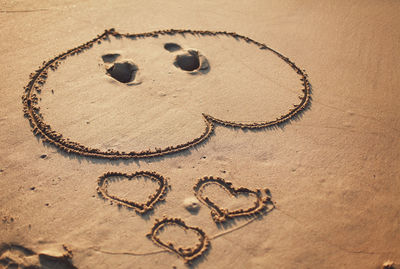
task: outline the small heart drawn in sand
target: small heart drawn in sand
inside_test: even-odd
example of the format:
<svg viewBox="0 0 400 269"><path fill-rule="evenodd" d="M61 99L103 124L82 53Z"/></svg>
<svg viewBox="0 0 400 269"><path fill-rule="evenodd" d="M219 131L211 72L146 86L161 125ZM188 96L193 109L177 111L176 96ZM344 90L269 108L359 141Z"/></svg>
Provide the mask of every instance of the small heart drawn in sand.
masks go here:
<svg viewBox="0 0 400 269"><path fill-rule="evenodd" d="M215 178L211 176L201 178L194 187L194 191L197 198L204 204L208 206L211 210L211 216L215 222L223 222L230 218L251 216L260 214L266 210L274 208L274 205L269 194L269 190L267 189L263 191L258 189L254 191L244 187L234 188L230 182L228 182L221 178ZM215 184L223 189L231 196L236 198L242 195L250 195L255 197L256 199L252 206L245 209L241 209L231 210L223 208L213 201L208 197L204 195L204 188L210 184Z"/></svg>
<svg viewBox="0 0 400 269"><path fill-rule="evenodd" d="M129 174L118 172L107 172L99 177L97 190L99 194L104 198L123 206L133 209L138 213L143 214L153 209L155 204L159 202L164 200L169 186L166 178L160 175L155 172L143 171L139 171L129 175ZM132 201L122 198L117 197L108 193L108 187L110 183L109 179L113 177L118 177L124 179L132 180L141 177L147 178L154 182L158 183L159 186L153 194L149 195L148 200L143 203Z"/></svg>
<svg viewBox="0 0 400 269"><path fill-rule="evenodd" d="M178 218L169 218L165 217L160 220L156 219L156 221L151 231L147 236L157 245L177 254L186 261L184 263L190 263L205 253L209 248L210 242L207 236L203 230L198 227L187 226L183 220ZM192 247L182 247L178 246L172 242L165 242L161 240L158 236L165 227L174 225L179 227L186 231L192 231L196 233L198 237L199 243Z"/></svg>

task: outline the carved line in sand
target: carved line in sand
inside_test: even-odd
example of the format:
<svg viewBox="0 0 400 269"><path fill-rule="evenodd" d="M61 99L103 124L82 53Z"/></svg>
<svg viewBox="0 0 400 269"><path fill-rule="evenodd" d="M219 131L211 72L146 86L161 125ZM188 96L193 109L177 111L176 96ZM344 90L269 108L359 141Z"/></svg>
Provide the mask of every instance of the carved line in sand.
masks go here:
<svg viewBox="0 0 400 269"><path fill-rule="evenodd" d="M226 126L246 129L267 128L265 127L277 126L287 121L292 119L307 107L310 101L311 86L307 78L307 74L297 66L288 58L262 43L256 41L250 38L233 32L219 31L175 30L162 30L137 34L123 34L119 33L112 28L88 42L69 50L42 64L35 72L30 75L30 80L27 86L25 86L25 93L22 97L24 114L28 119L35 135L41 136L42 140L51 144L68 153L74 153L82 156L111 159L133 159L155 157L173 153L188 149L201 143L207 139L212 133L214 129L214 122ZM63 137L63 135L53 130L44 120L38 105L38 97L47 78L49 69L54 71L66 58L83 52L98 44L112 36L119 38L138 38L157 37L160 35L175 35L177 34L189 34L203 36L214 36L223 35L246 41L257 46L261 49L270 51L287 63L300 77L303 87L301 90L304 94L300 97L300 102L291 109L285 114L274 120L267 121L263 122L243 123L222 120L206 114L202 113L206 126L205 131L198 137L185 143L152 150L150 149L138 152L135 151L127 152L112 150L103 151L95 148L91 148Z"/></svg>
<svg viewBox="0 0 400 269"><path fill-rule="evenodd" d="M129 175L128 173L114 172L107 172L99 177L97 190L99 194L104 198L123 206L133 209L138 213L143 214L149 211L154 209L155 204L161 201L165 200L165 195L167 194L167 190L169 186L166 178L160 175L155 172L143 171L139 171ZM140 203L117 197L109 194L107 188L110 183L109 178L112 177L122 177L131 180L140 176L145 177L150 179L154 182L157 182L159 185L155 193L151 194L148 199L145 203Z"/></svg>
<svg viewBox="0 0 400 269"><path fill-rule="evenodd" d="M263 191L258 189L254 191L244 187L237 188L233 187L231 182L228 182L221 178L217 177L209 176L211 177L204 177L198 180L197 184L193 188L196 197L204 204L208 206L211 210L211 216L215 222L223 222L229 219L237 217L246 217L255 216L267 210L270 206L274 207L274 203L273 203L269 194L268 188ZM227 192L232 196L237 196L241 194L249 195L253 195L256 199L253 206L249 208L245 209L239 209L231 211L227 209L221 207L207 197L203 195L204 188L208 185L212 185L210 184L215 184L219 186Z"/></svg>
<svg viewBox="0 0 400 269"><path fill-rule="evenodd" d="M165 217L160 220L156 219L155 223L150 232L147 236L157 245L169 251L176 253L180 257L184 259L185 263L190 263L205 253L209 248L210 244L210 240L202 229L198 227L187 226L183 220L179 218L169 218ZM171 242L164 242L157 236L162 229L168 225L175 225L185 230L193 230L198 236L199 242L196 246L187 248L176 246Z"/></svg>

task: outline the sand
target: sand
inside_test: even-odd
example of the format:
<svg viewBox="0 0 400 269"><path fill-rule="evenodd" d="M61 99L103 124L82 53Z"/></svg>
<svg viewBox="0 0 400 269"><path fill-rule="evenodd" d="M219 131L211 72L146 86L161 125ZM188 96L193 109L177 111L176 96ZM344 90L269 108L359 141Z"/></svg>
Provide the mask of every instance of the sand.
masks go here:
<svg viewBox="0 0 400 269"><path fill-rule="evenodd" d="M371 268L381 268L384 263L400 266L399 221L400 165L399 122L400 48L400 5L395 1L254 1L246 2L210 1L197 3L149 1L64 1L58 4L51 1L1 1L0 6L1 57L0 156L0 244L0 262L49 268ZM63 149L34 135L24 112L21 98L33 72L46 61L81 45L112 28L119 33L146 33L171 29L223 31L249 37L252 41L230 35L168 34L123 38L113 35L79 54L67 57L55 71L49 70L37 100L45 123L64 137L97 151L91 151L101 156L83 156L82 152L71 152L75 144ZM303 71L312 86L311 99L295 117L271 128L248 128L253 124L258 125L275 120L291 112L304 96ZM206 177L220 178L231 183L232 188L213 182L203 188L201 196L193 187ZM300 69L300 74L272 51L262 48L263 44L286 57ZM106 188L100 181L106 172L116 172L123 177L109 178ZM156 177L137 176L138 170L156 173ZM211 212L222 209L223 218L213 218ZM121 154L112 160L105 156L109 152ZM156 226L168 219L164 228ZM205 202L206 195L215 205ZM99 187L109 194L98 193Z"/></svg>

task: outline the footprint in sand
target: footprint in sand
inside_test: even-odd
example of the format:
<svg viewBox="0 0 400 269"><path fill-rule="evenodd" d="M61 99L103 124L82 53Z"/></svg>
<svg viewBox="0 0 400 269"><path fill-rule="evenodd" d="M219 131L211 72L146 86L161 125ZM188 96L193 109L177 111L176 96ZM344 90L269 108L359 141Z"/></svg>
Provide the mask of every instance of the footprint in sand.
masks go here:
<svg viewBox="0 0 400 269"><path fill-rule="evenodd" d="M0 267L10 269L19 268L42 269L53 269L57 268L62 269L76 269L71 260L72 256L72 252L64 246L63 252L57 249L50 249L42 251L37 253L30 249L20 245L16 244L4 244L6 243L0 245Z"/></svg>
<svg viewBox="0 0 400 269"><path fill-rule="evenodd" d="M103 60L107 74L116 80L122 83L129 85L137 85L142 82L138 79L138 74L139 70L138 66L131 60L127 59L119 59L121 55L117 53L108 53L110 54L105 54L101 56Z"/></svg>
<svg viewBox="0 0 400 269"><path fill-rule="evenodd" d="M120 59L122 54L116 53L108 53L101 56L104 63L107 74L116 80L122 83L129 85L139 85L142 81L138 78L139 72L139 68L132 60L128 59ZM173 63L176 67L182 70L192 74L205 73L209 71L210 67L208 61L205 56L201 54L198 50L193 49L189 49L177 54ZM181 46L175 43L165 43L164 48L171 53L183 50Z"/></svg>
<svg viewBox="0 0 400 269"><path fill-rule="evenodd" d="M174 64L176 67L188 72L192 74L202 73L206 73L210 68L207 58L203 55L197 50L193 49L189 49L180 53L175 57ZM165 49L170 52L174 52L181 51L182 47L178 44L174 43L165 43L164 46Z"/></svg>

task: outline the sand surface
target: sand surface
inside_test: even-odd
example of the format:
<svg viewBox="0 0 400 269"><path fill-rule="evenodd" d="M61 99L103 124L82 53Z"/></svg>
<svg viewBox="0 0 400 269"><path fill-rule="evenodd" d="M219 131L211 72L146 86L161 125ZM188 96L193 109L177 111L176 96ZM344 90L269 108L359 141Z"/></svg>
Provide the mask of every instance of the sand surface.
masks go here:
<svg viewBox="0 0 400 269"><path fill-rule="evenodd" d="M392 261L400 267L400 108L400 42L400 3L396 1L207 1L189 3L185 1L101 1L0 1L1 102L0 109L0 244L0 260L5 261L7 257L22 265L32 264L46 268L71 268L70 263L79 268L271 268L380 268L385 261ZM275 49L307 72L312 88L312 104L297 118L279 127L254 130L227 127L217 124L209 137L197 146L161 157L127 160L95 159L67 153L35 137L24 114L21 99L31 74L45 61L89 41L111 27L122 33L139 33L170 29L186 29L235 32ZM283 61L269 51L261 50L253 44L226 36L162 35L158 37L131 39L113 37L78 55L68 57L56 71L50 71L38 99L43 117L52 128L72 140L103 151L137 152L178 145L199 137L207 126L201 113L226 121L245 123L271 121L288 112L302 95L300 77ZM268 190L276 208L257 217L235 218L217 225L210 214L210 208L196 199L193 187L204 176L220 177L236 188ZM98 178L109 171L131 174L137 171L154 171L168 180L163 201L156 200L153 209L143 215L97 194ZM182 219L187 227L197 227L206 234L211 247L189 266L182 258L152 241L150 233L155 222L165 217ZM162 187L161 181L128 176L108 179L107 191L111 196L144 204L150 195ZM256 194L231 196L219 185L211 184L203 189L204 193L219 205L231 211L250 208L258 198ZM163 242L173 241L174 246L193 247L204 239L196 230L167 224L157 235ZM190 52L195 50L207 60L208 67L193 74L173 64L177 56ZM128 83L116 81L106 70L117 63L128 63L138 69ZM164 48L165 43L176 43L179 47L170 51Z"/></svg>

